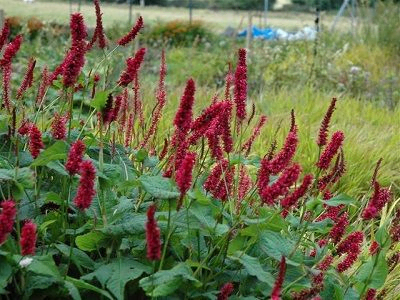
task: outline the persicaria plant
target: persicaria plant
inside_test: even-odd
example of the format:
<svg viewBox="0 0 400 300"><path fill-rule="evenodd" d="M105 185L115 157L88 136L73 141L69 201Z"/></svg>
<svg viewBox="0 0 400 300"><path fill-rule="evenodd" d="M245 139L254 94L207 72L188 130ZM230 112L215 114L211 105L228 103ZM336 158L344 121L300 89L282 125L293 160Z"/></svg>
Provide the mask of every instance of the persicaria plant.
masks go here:
<svg viewBox="0 0 400 300"><path fill-rule="evenodd" d="M88 36L83 16L78 13L70 15L71 45L54 69L46 66L36 71L37 59L29 59L25 75L17 86L13 65L18 59L23 36L19 35L9 42L9 24L5 22L0 38L2 82L0 181L0 294L8 299L44 297L55 298L130 299L376 299L382 293L400 234L400 214L390 188L381 185L379 178L380 159L371 175L371 189L360 201L337 191L337 186L346 174L345 150L346 134L340 130L331 133L331 118L340 100L332 99L316 136L313 169L306 172L297 158L301 141L295 111L289 112L284 142L265 136L263 129L269 118L249 109L246 49L239 49L235 69L227 71L225 91L213 98L201 112L194 109L198 100L195 78L188 78L178 106L169 105L166 84L167 65L164 50L161 54L159 79L155 92L155 102L142 101L140 76L148 51L143 47L127 58L123 70L115 70L107 58L131 44L145 24L140 17L129 33L115 42L108 40L103 27L99 0L94 0L97 21L93 37ZM257 138L265 144L264 153L254 153L253 146ZM99 54L93 68L87 60L90 52ZM174 119L162 119L166 109L174 110ZM117 71L118 77L109 76Z"/></svg>

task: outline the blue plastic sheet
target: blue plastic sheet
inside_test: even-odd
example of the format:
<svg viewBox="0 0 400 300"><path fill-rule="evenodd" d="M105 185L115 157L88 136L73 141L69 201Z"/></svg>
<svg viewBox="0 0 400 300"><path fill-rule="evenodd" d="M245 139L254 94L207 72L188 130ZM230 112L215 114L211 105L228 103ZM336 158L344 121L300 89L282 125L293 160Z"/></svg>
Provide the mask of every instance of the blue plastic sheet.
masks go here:
<svg viewBox="0 0 400 300"><path fill-rule="evenodd" d="M255 26L253 26L252 29L252 37L255 38L260 38L266 40L272 40L277 39L276 29L268 28L262 29ZM241 37L245 37L247 34L247 29L244 30L238 33L238 36Z"/></svg>

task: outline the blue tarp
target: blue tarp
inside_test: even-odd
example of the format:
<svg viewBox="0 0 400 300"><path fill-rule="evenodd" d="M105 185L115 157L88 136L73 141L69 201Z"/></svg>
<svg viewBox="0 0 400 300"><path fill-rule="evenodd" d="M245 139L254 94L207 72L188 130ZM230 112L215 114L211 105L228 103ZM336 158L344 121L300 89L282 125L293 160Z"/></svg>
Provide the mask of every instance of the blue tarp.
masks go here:
<svg viewBox="0 0 400 300"><path fill-rule="evenodd" d="M255 26L253 26L252 29L252 37L257 38L261 38L267 40L273 40L277 38L276 31L275 29L269 28L262 29ZM247 29L244 30L238 33L238 36L243 37L245 37L247 34Z"/></svg>

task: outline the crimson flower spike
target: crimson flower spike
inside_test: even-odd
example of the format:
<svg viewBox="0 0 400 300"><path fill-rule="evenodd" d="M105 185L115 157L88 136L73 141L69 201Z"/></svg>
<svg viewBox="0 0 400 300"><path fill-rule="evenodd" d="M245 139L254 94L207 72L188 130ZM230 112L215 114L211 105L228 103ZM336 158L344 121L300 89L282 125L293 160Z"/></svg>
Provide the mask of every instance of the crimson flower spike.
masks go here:
<svg viewBox="0 0 400 300"><path fill-rule="evenodd" d="M101 49L104 49L106 46L106 41L102 20L102 13L101 13L99 0L93 0L94 6L95 6L96 18L96 27L91 41L88 47L92 47L96 41L97 40L98 40L98 44Z"/></svg>
<svg viewBox="0 0 400 300"><path fill-rule="evenodd" d="M23 40L22 35L17 35L13 41L6 46L2 59L0 59L0 66L3 66L11 64L11 61L12 59L16 54L19 50Z"/></svg>
<svg viewBox="0 0 400 300"><path fill-rule="evenodd" d="M22 82L19 89L18 89L16 98L19 99L21 98L24 93L27 89L28 88L32 86L33 80L33 71L35 67L36 63L36 60L32 58L30 58L27 69Z"/></svg>
<svg viewBox="0 0 400 300"><path fill-rule="evenodd" d="M143 18L140 16L136 22L136 23L128 34L123 37L119 39L117 43L122 46L124 46L130 42L135 39L136 35L137 35L141 28L143 28Z"/></svg>
<svg viewBox="0 0 400 300"><path fill-rule="evenodd" d="M160 230L157 224L155 217L156 206L153 204L148 208L147 213L146 233L147 249L147 257L148 259L153 261L155 260L159 260L161 256L161 247L160 234Z"/></svg>
<svg viewBox="0 0 400 300"><path fill-rule="evenodd" d="M324 150L324 151L321 155L317 164L319 168L324 170L328 169L332 159L336 155L343 143L344 139L344 134L342 131L338 131L334 133L333 134L331 140Z"/></svg>
<svg viewBox="0 0 400 300"><path fill-rule="evenodd" d="M271 300L280 300L281 298L281 291L284 280L284 278L286 270L286 260L284 256L283 255L280 262L280 266L279 273L274 284L273 289L271 295Z"/></svg>
<svg viewBox="0 0 400 300"><path fill-rule="evenodd" d="M92 202L94 196L96 192L94 188L96 175L96 169L91 161L87 160L88 161L83 161L80 165L80 173L81 177L79 183L78 190L74 199L74 203L79 209L83 210L89 208Z"/></svg>
<svg viewBox="0 0 400 300"><path fill-rule="evenodd" d="M10 199L1 202L0 206L2 209L0 212L0 245L5 242L8 236L8 234L12 232L14 222L17 211L15 207L15 203L14 200Z"/></svg>
<svg viewBox="0 0 400 300"><path fill-rule="evenodd" d="M37 158L40 153L40 150L44 148L44 145L42 141L42 134L35 124L32 124L29 130L29 150L33 158Z"/></svg>
<svg viewBox="0 0 400 300"><path fill-rule="evenodd" d="M230 282L227 283L223 285L217 298L217 300L228 300L229 297L232 293L234 289L234 285Z"/></svg>
<svg viewBox="0 0 400 300"><path fill-rule="evenodd" d="M31 220L27 220L29 221L26 221L22 228L21 233L20 243L21 247L21 253L23 256L28 255L34 255L35 253L35 248L37 236L37 227L35 223L34 224Z"/></svg>
<svg viewBox="0 0 400 300"><path fill-rule="evenodd" d="M249 155L251 148L255 140L260 134L262 128L265 124L267 120L267 117L264 115L262 115L259 120L257 124L254 128L252 134L248 140L245 143L242 148L242 151L246 150L245 151L246 156Z"/></svg>
<svg viewBox="0 0 400 300"><path fill-rule="evenodd" d="M321 124L317 141L318 146L322 147L326 145L327 141L328 134L330 121L335 108L335 105L337 100L334 96L331 101L330 105L325 115Z"/></svg>
<svg viewBox="0 0 400 300"><path fill-rule="evenodd" d="M4 45L5 45L9 35L10 31L10 25L8 20L6 19L3 26L2 30L0 34L0 51L1 51Z"/></svg>
<svg viewBox="0 0 400 300"><path fill-rule="evenodd" d="M82 161L86 146L85 145L81 140L76 140L72 145L69 151L67 161L65 165L66 170L68 171L70 175L73 175L78 173L80 165Z"/></svg>
<svg viewBox="0 0 400 300"><path fill-rule="evenodd" d="M286 138L285 143L283 147L277 154L274 158L270 160L269 165L269 167L271 174L276 174L280 172L288 166L292 160L295 154L297 147L298 143L298 139L297 132L296 130L289 132Z"/></svg>
<svg viewBox="0 0 400 300"><path fill-rule="evenodd" d="M192 184L192 173L196 158L196 153L192 152L187 152L178 169L176 173L176 182L180 192L180 197L177 204L177 210L179 210L182 205L183 198L191 186Z"/></svg>
<svg viewBox="0 0 400 300"><path fill-rule="evenodd" d="M146 48L141 48L136 52L134 57L129 57L126 61L126 69L122 72L118 81L119 86L125 87L134 80L137 76L140 67L144 59L145 54L146 52Z"/></svg>
<svg viewBox="0 0 400 300"><path fill-rule="evenodd" d="M234 81L235 85L234 90L234 101L236 105L236 115L240 123L242 121L246 118L246 110L247 88L247 74L246 53L246 49L239 49L239 53L238 64L235 72Z"/></svg>

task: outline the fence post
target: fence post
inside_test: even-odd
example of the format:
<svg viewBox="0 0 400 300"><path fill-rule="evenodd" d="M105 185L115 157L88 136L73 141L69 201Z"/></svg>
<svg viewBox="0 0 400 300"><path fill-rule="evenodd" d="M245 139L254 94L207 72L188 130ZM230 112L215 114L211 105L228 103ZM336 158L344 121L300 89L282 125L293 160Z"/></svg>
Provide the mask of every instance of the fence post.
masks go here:
<svg viewBox="0 0 400 300"><path fill-rule="evenodd" d="M5 14L4 15L4 10L2 9L0 9L0 26L3 26L3 24L5 20L4 16Z"/></svg>
<svg viewBox="0 0 400 300"><path fill-rule="evenodd" d="M248 25L246 37L246 49L250 49L252 37L252 14L250 11L248 14Z"/></svg>

